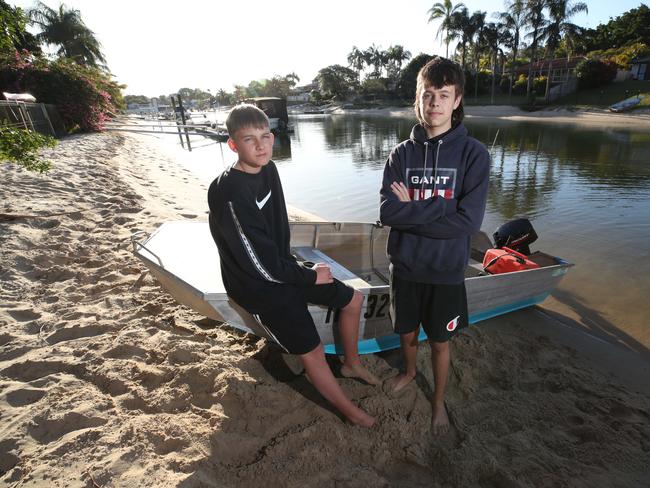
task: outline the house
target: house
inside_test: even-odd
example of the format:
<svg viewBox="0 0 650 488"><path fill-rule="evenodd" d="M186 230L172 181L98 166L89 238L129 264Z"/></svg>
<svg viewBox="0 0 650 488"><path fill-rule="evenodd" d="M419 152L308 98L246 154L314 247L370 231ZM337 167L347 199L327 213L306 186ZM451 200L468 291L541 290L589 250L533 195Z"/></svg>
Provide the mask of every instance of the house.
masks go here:
<svg viewBox="0 0 650 488"><path fill-rule="evenodd" d="M644 57L635 59L631 61L631 70L632 78L638 80L650 80L650 56L646 56Z"/></svg>
<svg viewBox="0 0 650 488"><path fill-rule="evenodd" d="M292 92L287 98L288 102L296 103L305 102L309 101L310 97L310 93L314 90L318 90L319 87L317 82L313 81L311 83L296 87L292 91Z"/></svg>
<svg viewBox="0 0 650 488"><path fill-rule="evenodd" d="M582 61L588 59L584 56L574 56L570 58L559 58L551 60L551 83L563 83L573 78L576 78L576 66ZM536 62L532 63L532 73L533 77L547 76L549 73L549 60L541 60ZM514 67L514 79L518 78L522 74L528 76L531 64ZM504 76L509 76L510 70L504 72Z"/></svg>

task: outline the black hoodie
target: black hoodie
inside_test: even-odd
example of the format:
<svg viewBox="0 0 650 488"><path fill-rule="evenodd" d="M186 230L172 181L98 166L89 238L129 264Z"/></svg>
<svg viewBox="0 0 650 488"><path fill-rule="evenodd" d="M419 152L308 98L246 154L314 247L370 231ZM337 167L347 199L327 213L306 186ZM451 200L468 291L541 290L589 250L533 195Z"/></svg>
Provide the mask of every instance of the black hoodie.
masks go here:
<svg viewBox="0 0 650 488"><path fill-rule="evenodd" d="M464 281L464 271L469 259L471 236L480 229L485 210L489 176L490 157L488 151L482 143L468 136L466 128L460 123L442 135L428 139L425 129L419 124L412 129L411 138L397 145L392 151L385 166L380 197L380 219L382 223L391 227L387 248L392 273L401 278L416 282L438 284L458 284ZM390 186L394 181L403 182L409 190L412 202L401 202L392 192Z"/></svg>

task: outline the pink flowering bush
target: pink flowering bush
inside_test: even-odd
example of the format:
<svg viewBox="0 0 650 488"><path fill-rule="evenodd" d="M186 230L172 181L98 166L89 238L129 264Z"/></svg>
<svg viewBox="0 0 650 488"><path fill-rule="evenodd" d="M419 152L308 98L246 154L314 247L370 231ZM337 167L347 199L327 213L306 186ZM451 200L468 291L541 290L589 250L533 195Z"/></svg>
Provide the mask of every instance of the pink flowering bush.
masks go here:
<svg viewBox="0 0 650 488"><path fill-rule="evenodd" d="M97 68L83 66L63 58L53 61L32 57L28 52L16 53L12 56L6 56L0 60L0 91L32 93L39 102L56 105L66 127L70 131L100 131L105 121L125 105L120 91L123 87L111 79L109 74Z"/></svg>

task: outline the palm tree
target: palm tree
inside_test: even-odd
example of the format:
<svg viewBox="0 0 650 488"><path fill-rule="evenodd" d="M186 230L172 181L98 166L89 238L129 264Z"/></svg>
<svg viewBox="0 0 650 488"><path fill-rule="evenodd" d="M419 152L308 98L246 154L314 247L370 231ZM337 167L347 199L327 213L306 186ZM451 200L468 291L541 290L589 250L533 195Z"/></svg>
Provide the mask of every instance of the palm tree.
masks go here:
<svg viewBox="0 0 650 488"><path fill-rule="evenodd" d="M541 37L546 39L546 54L549 63L545 97L548 101L550 87L551 71L551 67L554 56L555 50L559 47L562 37L573 37L581 28L568 21L576 14L582 12L588 13L588 8L586 3L582 2L573 3L572 0L548 0L549 16L549 21L545 28L541 31Z"/></svg>
<svg viewBox="0 0 650 488"><path fill-rule="evenodd" d="M504 28L508 30L511 34L512 38L510 45L512 53L512 59L510 67L509 86L509 99L512 95L514 68L520 42L521 33L526 24L525 8L525 4L524 0L512 0L506 4L508 10L497 14Z"/></svg>
<svg viewBox="0 0 650 488"><path fill-rule="evenodd" d="M411 57L411 53L406 50L405 51L403 46L399 45L391 46L385 52L388 63L390 73L389 77L392 76L396 77L399 73L403 62L409 60Z"/></svg>
<svg viewBox="0 0 650 488"><path fill-rule="evenodd" d="M498 54L501 37L500 36L500 26L498 26L494 23L489 23L485 25L483 33L486 45L489 49L491 61L492 80L491 91L491 104L494 104L495 89L497 56Z"/></svg>
<svg viewBox="0 0 650 488"><path fill-rule="evenodd" d="M479 72L480 58L481 51L485 42L485 22L486 12L475 11L470 18L470 22L473 26L474 33L473 40L473 47L475 66L474 64L475 80L475 99L477 99L478 95Z"/></svg>
<svg viewBox="0 0 650 488"><path fill-rule="evenodd" d="M374 71L370 74L376 78L380 78L382 70L387 64L388 60L386 55L386 51L382 51L380 47L378 47L373 43L367 50L363 52L366 64L374 66Z"/></svg>
<svg viewBox="0 0 650 488"><path fill-rule="evenodd" d="M467 44L470 43L475 31L473 24L471 23L467 8L463 7L463 8L453 13L451 17L450 26L450 30L457 34L453 37L460 37L459 45L461 49L461 66L464 71L465 69Z"/></svg>
<svg viewBox="0 0 650 488"><path fill-rule="evenodd" d="M544 16L544 12L547 2L546 0L527 0L525 12L526 19L525 21L527 26L531 27L534 30L526 36L531 38L530 50L531 49L527 87L527 95L529 97L532 89L533 67L537 48L540 38L540 30L545 26L546 20Z"/></svg>
<svg viewBox="0 0 650 488"><path fill-rule="evenodd" d="M68 8L62 3L57 11L38 1L35 7L28 11L30 22L40 28L41 32L35 36L39 41L59 47L57 54L72 59L79 64L95 66L105 66L106 61L101 51L101 46L94 34L84 23L79 10Z"/></svg>
<svg viewBox="0 0 650 488"><path fill-rule="evenodd" d="M359 80L360 83L361 72L366 64L366 58L363 51L359 50L355 45L352 49L347 58L350 67L357 71Z"/></svg>
<svg viewBox="0 0 650 488"><path fill-rule="evenodd" d="M449 29L451 22L451 17L453 13L465 7L463 3L459 3L455 5L452 4L451 0L443 0L443 3L437 2L428 10L429 16L428 23L441 18L443 19L441 25L440 25L436 34L436 39L441 36L442 33L446 31L446 33L442 38L446 45L446 57L448 58L449 54L448 53L449 43L451 39L448 37L449 33Z"/></svg>

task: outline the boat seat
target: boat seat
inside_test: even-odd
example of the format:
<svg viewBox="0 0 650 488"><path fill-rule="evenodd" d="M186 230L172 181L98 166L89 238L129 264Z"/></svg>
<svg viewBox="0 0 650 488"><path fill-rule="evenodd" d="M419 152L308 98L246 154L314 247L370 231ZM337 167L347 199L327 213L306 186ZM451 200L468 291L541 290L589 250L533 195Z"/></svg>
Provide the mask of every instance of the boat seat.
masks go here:
<svg viewBox="0 0 650 488"><path fill-rule="evenodd" d="M292 247L292 251L301 261L308 261L314 263L324 263L330 266L333 276L340 281L356 289L362 290L370 288L370 284L318 249L308 246Z"/></svg>

